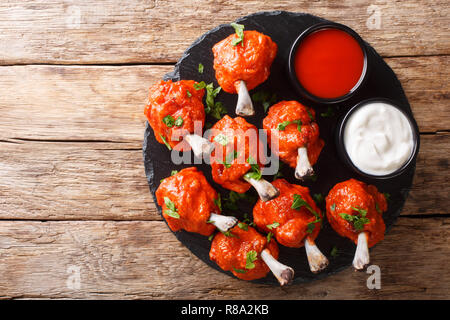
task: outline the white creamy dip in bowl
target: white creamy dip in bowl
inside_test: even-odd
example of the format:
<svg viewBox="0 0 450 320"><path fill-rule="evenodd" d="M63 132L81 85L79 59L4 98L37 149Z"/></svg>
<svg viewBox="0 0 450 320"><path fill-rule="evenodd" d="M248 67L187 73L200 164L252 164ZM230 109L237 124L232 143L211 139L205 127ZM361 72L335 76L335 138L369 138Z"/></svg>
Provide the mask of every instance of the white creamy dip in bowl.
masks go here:
<svg viewBox="0 0 450 320"><path fill-rule="evenodd" d="M363 175L374 178L391 178L405 171L417 154L419 142L419 135L416 123L410 116L392 102L382 98L365 100L349 110L340 123L338 135L338 148L341 156L353 170Z"/></svg>

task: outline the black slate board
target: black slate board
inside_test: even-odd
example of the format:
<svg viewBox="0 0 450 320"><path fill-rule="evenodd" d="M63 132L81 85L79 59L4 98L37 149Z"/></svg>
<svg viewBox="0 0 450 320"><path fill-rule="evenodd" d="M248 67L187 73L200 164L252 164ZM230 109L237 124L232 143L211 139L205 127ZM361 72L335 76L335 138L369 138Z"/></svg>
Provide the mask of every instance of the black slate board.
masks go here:
<svg viewBox="0 0 450 320"><path fill-rule="evenodd" d="M245 25L245 30L257 30L271 37L278 44L278 54L271 68L271 75L267 81L249 93L252 94L261 90L276 93L278 100L296 100L315 109L322 139L325 139L325 146L314 168L317 175L317 181L307 181L301 184L310 188L311 194L321 193L325 196L336 183L352 178L377 186L380 191L390 193L389 210L383 215L387 228L387 233L391 229L400 213L412 184L415 167L415 162L407 172L388 180L374 180L359 176L345 166L338 156L335 144L335 132L338 121L348 109L363 100L375 97L384 97L392 100L414 119L409 104L400 83L394 73L372 47L367 44L369 73L367 80L362 88L347 101L334 105L335 116L328 118L321 117L319 113L326 112L328 106L315 103L299 96L290 83L287 68L289 53L292 44L299 34L314 24L329 21L307 14L276 11L256 13L242 18L236 21ZM330 259L330 265L322 273L315 275L310 272L304 248L297 249L280 246L280 261L292 267L295 271L294 283L301 283L323 278L351 265L356 245L345 238L338 236L325 219L324 225L316 241L319 248ZM187 49L173 71L165 76L164 80L192 79L197 81L214 82L214 86L218 87L213 67L213 56L211 47L235 31L230 25L221 25L204 34ZM156 202L155 192L162 179L170 175L172 170L179 170L193 165L176 165L172 163L170 153L165 146L156 142L153 132L147 122L143 146L145 170L151 192ZM210 242L206 237L183 231L174 234L194 254L208 265L224 273L209 257ZM235 117L234 109L238 95L231 95L222 91L216 99L226 106L231 117ZM205 164L193 164L203 171L210 184L225 198L230 191L224 189L213 181L210 167ZM265 115L262 106L255 102L256 115L245 119L260 128ZM252 204L241 201L239 205L240 211L234 213L239 219L244 213L252 214ZM300 184L294 177L294 170L284 165L281 171L289 182ZM277 280L269 273L267 277L253 282L278 285ZM329 256L334 245L338 250L338 257ZM203 75L198 72L198 63L205 65ZM218 120L207 117L207 122L214 123ZM162 208L157 205L160 215ZM265 176L270 182L272 177Z"/></svg>

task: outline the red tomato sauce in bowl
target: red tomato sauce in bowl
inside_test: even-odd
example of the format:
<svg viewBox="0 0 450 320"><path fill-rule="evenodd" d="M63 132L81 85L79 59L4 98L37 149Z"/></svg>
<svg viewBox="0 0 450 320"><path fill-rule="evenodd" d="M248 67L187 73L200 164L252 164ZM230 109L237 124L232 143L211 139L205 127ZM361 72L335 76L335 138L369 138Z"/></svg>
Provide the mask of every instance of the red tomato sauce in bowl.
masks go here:
<svg viewBox="0 0 450 320"><path fill-rule="evenodd" d="M300 85L307 93L315 98L323 99L332 102L348 95L355 91L361 83L366 73L366 56L361 44L352 34L340 28L329 26L325 26L299 37L291 63L294 70L296 79Z"/></svg>

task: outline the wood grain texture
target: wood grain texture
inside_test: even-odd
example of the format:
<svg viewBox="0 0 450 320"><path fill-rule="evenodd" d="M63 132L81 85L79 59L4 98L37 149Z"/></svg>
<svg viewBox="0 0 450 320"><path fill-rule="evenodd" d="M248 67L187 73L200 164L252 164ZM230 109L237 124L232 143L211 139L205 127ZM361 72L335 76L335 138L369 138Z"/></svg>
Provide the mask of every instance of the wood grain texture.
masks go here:
<svg viewBox="0 0 450 320"><path fill-rule="evenodd" d="M141 143L73 142L39 142L12 140L8 142L0 142L0 168L0 219L77 220L161 220L149 191L144 171L141 147ZM416 173L413 186L401 215L432 214L448 214L450 205L450 171L448 170L450 149L450 134L422 135L422 143L418 158Z"/></svg>
<svg viewBox="0 0 450 320"><path fill-rule="evenodd" d="M1 1L0 8L0 64L55 63L59 64L126 63L173 62L177 60L188 45L205 32L219 24L229 23L242 16L259 11L283 10L297 12L307 12L352 27L380 53L385 56L400 56L446 54L450 53L449 24L450 8L446 0L380 1L298 1L284 0L280 1L262 0L257 1L207 0L182 1L176 0L145 0L125 1L106 0L94 3L90 1L26 0ZM379 29L370 26L375 14L380 16Z"/></svg>
<svg viewBox="0 0 450 320"><path fill-rule="evenodd" d="M450 261L450 246L447 240L450 235L450 225L447 219L436 218L424 219L400 218L398 223L384 241L371 250L372 262L381 268L381 290L369 290L366 286L368 274L355 272L350 268L330 277L311 283L280 288L254 284L232 278L208 267L181 245L162 222L155 221L127 222L18 222L0 221L0 274L0 298L75 298L156 299L361 299L391 299L406 297L410 299L427 299L448 298L450 293L450 276L445 267ZM79 289L67 285L70 267L80 269L80 285ZM414 231L415 237L409 236Z"/></svg>
<svg viewBox="0 0 450 320"><path fill-rule="evenodd" d="M173 66L13 66L0 68L0 92L8 92L0 101L0 141L15 138L46 140L86 140L127 141L142 142L145 120L143 110L148 93L148 87L153 83L160 80L163 75L172 70ZM450 56L445 56L432 57L392 58L386 60L399 77L410 103L421 132L433 132L450 129L450 116L448 109L450 98L449 70ZM434 75L429 78L424 75Z"/></svg>

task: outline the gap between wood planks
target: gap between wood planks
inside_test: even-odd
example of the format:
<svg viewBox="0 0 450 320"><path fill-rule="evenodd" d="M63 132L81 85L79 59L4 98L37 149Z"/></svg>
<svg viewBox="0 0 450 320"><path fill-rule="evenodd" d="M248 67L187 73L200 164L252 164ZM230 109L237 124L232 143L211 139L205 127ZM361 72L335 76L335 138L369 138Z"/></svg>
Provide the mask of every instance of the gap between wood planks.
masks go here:
<svg viewBox="0 0 450 320"><path fill-rule="evenodd" d="M62 62L56 63L49 62L49 63L38 62L34 62L6 64L1 64L0 62L0 67L27 66L63 66L67 67L72 66L116 66L120 67L125 66L166 66L175 65L178 61L168 61L154 62L150 61L146 62L138 61L135 62L132 61L128 62L119 63L111 62L105 62L99 63L95 62L89 63L90 62L82 63L66 63ZM437 57L443 57L450 56L450 52L448 53L429 54L411 55L382 55L381 58L386 59L416 58Z"/></svg>

